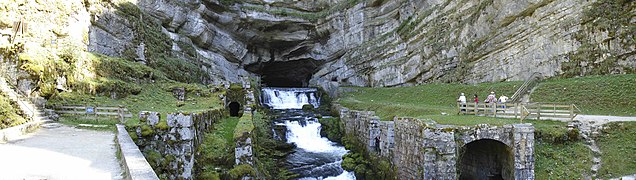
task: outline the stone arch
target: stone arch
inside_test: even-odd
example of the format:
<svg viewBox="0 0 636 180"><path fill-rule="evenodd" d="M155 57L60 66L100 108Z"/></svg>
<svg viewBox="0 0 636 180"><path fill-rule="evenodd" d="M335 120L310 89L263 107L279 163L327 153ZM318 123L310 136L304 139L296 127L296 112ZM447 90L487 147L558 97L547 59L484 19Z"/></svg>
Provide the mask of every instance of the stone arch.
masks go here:
<svg viewBox="0 0 636 180"><path fill-rule="evenodd" d="M237 117L239 116L240 106L241 106L240 103L236 102L231 102L228 104L230 115L230 116Z"/></svg>
<svg viewBox="0 0 636 180"><path fill-rule="evenodd" d="M457 162L457 167L459 179L488 179L492 180L499 179L515 179L514 153L512 148L501 141L492 139L481 139L472 141L459 149L459 158Z"/></svg>

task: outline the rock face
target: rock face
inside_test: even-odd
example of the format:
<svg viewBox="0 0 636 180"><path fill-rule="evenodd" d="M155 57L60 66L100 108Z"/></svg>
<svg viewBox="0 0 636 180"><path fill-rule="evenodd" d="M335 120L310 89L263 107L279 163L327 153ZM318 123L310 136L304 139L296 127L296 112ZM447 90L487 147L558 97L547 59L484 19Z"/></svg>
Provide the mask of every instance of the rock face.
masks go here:
<svg viewBox="0 0 636 180"><path fill-rule="evenodd" d="M506 125L502 127L486 125L480 125L468 127L441 125L433 123L426 123L422 120L409 118L396 118L392 121L382 121L370 111L358 111L336 106L341 119L344 123L346 133L355 135L357 141L370 153L387 159L395 168L397 177L408 179L487 179L491 178L508 179L534 179L534 127L530 124L522 124Z"/></svg>
<svg viewBox="0 0 636 180"><path fill-rule="evenodd" d="M636 19L632 16L636 11L634 1L532 0L513 1L507 0L463 1L415 0L312 0L308 1L258 0L230 1L206 0L186 0L164 1L145 0L129 1L123 0L111 3L102 3L95 1L67 1L78 10L55 29L41 27L42 31L52 31L55 37L72 36L72 40L85 45L89 51L115 56L132 58L144 63L153 61L157 43L167 43L169 56L195 64L203 71L207 83L224 84L241 81L241 77L261 76L263 84L271 86L321 86L328 90L342 85L363 86L398 86L437 82L454 82L473 83L494 81L523 80L537 71L546 76L561 76L568 77L595 74L633 73L636 68L636 43L634 39ZM19 18L13 17L0 23L0 28ZM151 31L139 24L154 24L157 28Z"/></svg>

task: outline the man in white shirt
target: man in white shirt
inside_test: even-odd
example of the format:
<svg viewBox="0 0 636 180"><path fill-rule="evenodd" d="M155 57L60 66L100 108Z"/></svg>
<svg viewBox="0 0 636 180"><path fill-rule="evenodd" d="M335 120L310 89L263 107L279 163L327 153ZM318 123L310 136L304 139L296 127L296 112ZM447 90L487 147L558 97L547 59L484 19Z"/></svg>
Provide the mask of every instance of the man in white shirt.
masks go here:
<svg viewBox="0 0 636 180"><path fill-rule="evenodd" d="M501 97L500 95L499 102L500 103L501 103L503 108L506 108L505 104L509 98L507 96L503 95Z"/></svg>
<svg viewBox="0 0 636 180"><path fill-rule="evenodd" d="M459 102L461 106L460 111L463 111L461 112L465 111L466 103L466 96L465 98L464 93L461 93L461 94L457 100L457 102Z"/></svg>

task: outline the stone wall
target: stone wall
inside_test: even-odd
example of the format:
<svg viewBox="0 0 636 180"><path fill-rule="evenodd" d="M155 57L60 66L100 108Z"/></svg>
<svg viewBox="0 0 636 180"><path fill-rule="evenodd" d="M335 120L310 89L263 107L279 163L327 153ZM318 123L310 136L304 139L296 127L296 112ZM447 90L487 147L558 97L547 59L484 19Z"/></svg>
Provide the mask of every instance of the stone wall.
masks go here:
<svg viewBox="0 0 636 180"><path fill-rule="evenodd" d="M508 179L534 179L534 127L529 124L518 124L499 126L486 125L466 126L438 125L434 122L410 118L402 118L396 117L391 121L382 121L370 111L354 111L335 104L335 108L340 112L340 118L344 122L346 134L353 135L362 146L366 146L369 153L385 158L393 164L397 171L397 177L412 179L458 179L462 166L486 166L496 168L496 173ZM491 141L502 144L502 152L493 156L504 156L494 164L488 164L489 159L471 157L472 154L480 155L480 149L474 150L465 145L470 144L479 146ZM485 168L477 168L476 173L486 174ZM469 160L473 158L472 163L462 163L465 158Z"/></svg>
<svg viewBox="0 0 636 180"><path fill-rule="evenodd" d="M213 129L214 123L222 119L223 115L222 110L212 110L208 111L193 113L172 113L168 114L166 119L162 121L160 113L154 112L141 112L139 116L140 120L140 125L133 129L136 137L136 143L139 147L160 177L171 179L193 179L193 167L196 161L195 156L196 150L203 140L203 135Z"/></svg>

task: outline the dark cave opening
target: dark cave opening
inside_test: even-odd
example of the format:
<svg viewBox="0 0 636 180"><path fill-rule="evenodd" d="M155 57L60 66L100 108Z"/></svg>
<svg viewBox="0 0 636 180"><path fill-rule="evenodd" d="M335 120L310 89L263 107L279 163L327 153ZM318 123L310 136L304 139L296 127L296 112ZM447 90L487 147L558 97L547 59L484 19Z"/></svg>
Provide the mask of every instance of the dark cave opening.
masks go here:
<svg viewBox="0 0 636 180"><path fill-rule="evenodd" d="M279 61L259 63L247 65L245 69L249 71L261 75L262 86L275 87L307 87L312 75L322 63L319 61L311 59L302 59L304 60L284 61Z"/></svg>
<svg viewBox="0 0 636 180"><path fill-rule="evenodd" d="M230 116L234 117L238 117L239 116L240 104L237 102L232 102L227 106L229 106L230 112Z"/></svg>
<svg viewBox="0 0 636 180"><path fill-rule="evenodd" d="M460 180L469 179L487 179L491 180L508 179L514 179L514 161L512 149L500 141L488 139L484 139L467 143L461 150L458 166L459 178Z"/></svg>

